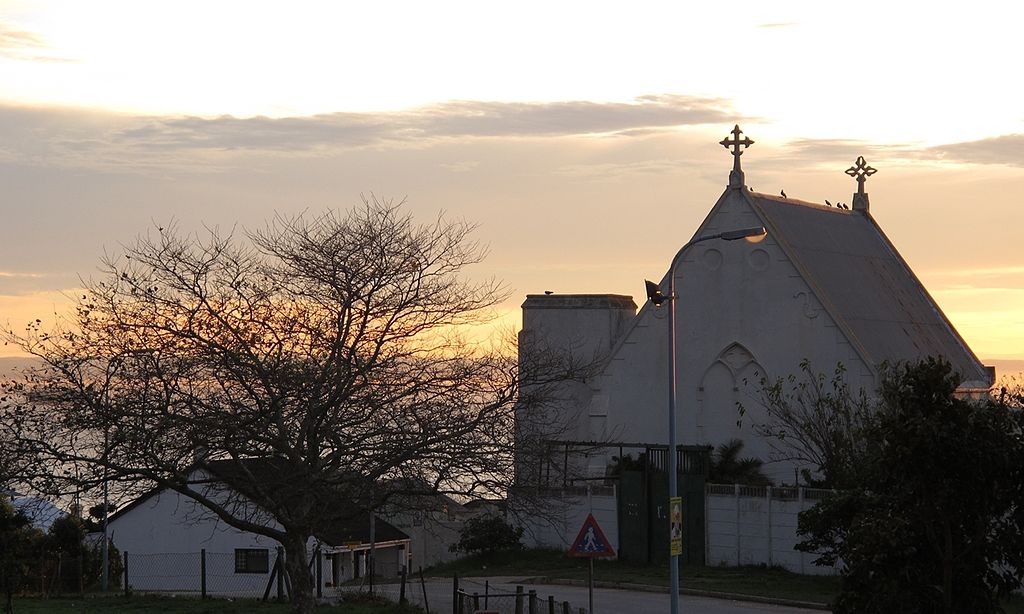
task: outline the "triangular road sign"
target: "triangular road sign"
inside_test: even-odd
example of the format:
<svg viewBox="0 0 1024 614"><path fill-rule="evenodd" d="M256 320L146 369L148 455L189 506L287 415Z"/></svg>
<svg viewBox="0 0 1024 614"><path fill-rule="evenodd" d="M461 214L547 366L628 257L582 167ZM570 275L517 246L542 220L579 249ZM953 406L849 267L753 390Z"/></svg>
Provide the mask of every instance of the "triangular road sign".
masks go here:
<svg viewBox="0 0 1024 614"><path fill-rule="evenodd" d="M589 513L568 553L569 556L578 557L615 557L616 553L591 513Z"/></svg>

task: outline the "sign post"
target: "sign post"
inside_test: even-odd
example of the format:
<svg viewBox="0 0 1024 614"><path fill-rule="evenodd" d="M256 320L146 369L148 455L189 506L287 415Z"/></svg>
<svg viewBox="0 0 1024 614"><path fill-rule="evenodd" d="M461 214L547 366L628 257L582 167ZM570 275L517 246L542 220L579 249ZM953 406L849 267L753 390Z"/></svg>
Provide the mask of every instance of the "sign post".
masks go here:
<svg viewBox="0 0 1024 614"><path fill-rule="evenodd" d="M682 554L683 532L683 522L682 497L670 497L670 556L679 556Z"/></svg>
<svg viewBox="0 0 1024 614"><path fill-rule="evenodd" d="M589 591L589 614L594 614L593 595L593 579L594 559L602 557L612 557L616 556L614 549L605 536L592 514L588 514L574 542L568 552L568 556L589 559L588 585Z"/></svg>

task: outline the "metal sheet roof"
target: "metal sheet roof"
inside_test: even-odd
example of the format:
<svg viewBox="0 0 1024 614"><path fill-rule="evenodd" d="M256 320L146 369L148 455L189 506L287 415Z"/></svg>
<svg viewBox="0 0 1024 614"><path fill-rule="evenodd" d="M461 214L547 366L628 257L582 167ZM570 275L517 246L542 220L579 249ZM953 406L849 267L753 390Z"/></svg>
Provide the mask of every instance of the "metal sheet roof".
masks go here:
<svg viewBox="0 0 1024 614"><path fill-rule="evenodd" d="M755 212L761 217L770 234L786 253L828 311L871 365L919 359L929 356L942 356L958 370L964 382L991 384L991 377L948 320L889 240L868 213L831 207L747 191L746 196Z"/></svg>

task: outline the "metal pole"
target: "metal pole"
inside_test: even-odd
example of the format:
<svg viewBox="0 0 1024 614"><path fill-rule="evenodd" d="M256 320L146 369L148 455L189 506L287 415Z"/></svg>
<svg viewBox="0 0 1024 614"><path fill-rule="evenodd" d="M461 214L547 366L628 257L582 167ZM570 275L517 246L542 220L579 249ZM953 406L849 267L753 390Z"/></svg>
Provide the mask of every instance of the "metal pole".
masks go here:
<svg viewBox="0 0 1024 614"><path fill-rule="evenodd" d="M588 581L589 591L589 614L593 614L594 610L594 598L593 594L594 590L594 578L593 580L594 572L594 557L588 557L589 563Z"/></svg>
<svg viewBox="0 0 1024 614"><path fill-rule="evenodd" d="M692 239L679 250L671 262L668 273L669 277L669 295L662 300L669 300L668 326L669 330L669 385L668 389L669 397L668 469L669 475L669 500L678 496L677 469L677 449L678 445L676 426L677 401L676 396L676 317L677 301L675 268L689 248L700 242L717 239L732 240L765 235L765 228L758 227L703 236ZM679 614L679 584L678 555L670 555L670 614Z"/></svg>

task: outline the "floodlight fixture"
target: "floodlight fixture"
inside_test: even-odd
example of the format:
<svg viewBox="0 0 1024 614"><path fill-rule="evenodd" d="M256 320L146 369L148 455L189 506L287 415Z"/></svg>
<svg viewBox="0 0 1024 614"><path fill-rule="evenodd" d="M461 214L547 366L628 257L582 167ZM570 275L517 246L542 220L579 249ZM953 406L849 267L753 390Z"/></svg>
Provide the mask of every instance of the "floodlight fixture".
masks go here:
<svg viewBox="0 0 1024 614"><path fill-rule="evenodd" d="M649 280L645 280L646 291L648 299L657 307L660 307L662 303L666 301L668 297L667 297L662 293L659 285Z"/></svg>
<svg viewBox="0 0 1024 614"><path fill-rule="evenodd" d="M719 238L730 241L741 239L746 239L751 242L758 242L766 236L766 229L762 226L754 227L723 232Z"/></svg>

